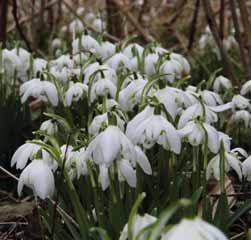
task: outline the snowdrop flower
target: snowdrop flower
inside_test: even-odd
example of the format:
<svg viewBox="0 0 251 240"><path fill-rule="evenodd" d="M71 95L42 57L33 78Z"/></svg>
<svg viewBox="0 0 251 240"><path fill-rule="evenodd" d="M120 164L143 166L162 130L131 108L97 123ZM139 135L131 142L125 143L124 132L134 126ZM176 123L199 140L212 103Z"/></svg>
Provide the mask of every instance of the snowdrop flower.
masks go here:
<svg viewBox="0 0 251 240"><path fill-rule="evenodd" d="M143 217L137 214L133 217L132 226L132 230L131 228L132 234L132 240L135 240L140 231L149 226L153 224L157 221L157 218L148 214L144 214ZM123 229L120 236L119 240L127 240L128 238L128 224L126 224ZM137 240L147 240L149 231L148 233L147 231Z"/></svg>
<svg viewBox="0 0 251 240"><path fill-rule="evenodd" d="M58 128L56 123L52 120L48 120L46 121L45 121L41 124L40 129L40 130L45 132L50 135L53 135L57 133L58 132Z"/></svg>
<svg viewBox="0 0 251 240"><path fill-rule="evenodd" d="M165 89L158 90L154 95L158 100L159 102L163 104L167 112L171 115L173 121L174 120L177 115L180 109L177 103L175 98L170 96L168 89L169 88L163 88Z"/></svg>
<svg viewBox="0 0 251 240"><path fill-rule="evenodd" d="M82 22L78 19L74 19L71 23L70 21L69 27L69 31L72 33L76 32L80 33L84 31L85 29L85 28Z"/></svg>
<svg viewBox="0 0 251 240"><path fill-rule="evenodd" d="M224 155L225 167L225 171L228 172L232 169L236 172L238 176L240 181L242 181L242 174L241 163L235 154L228 152L225 151ZM220 179L220 153L210 160L210 161L207 167L206 176L207 174L207 179L208 179L212 176L218 180Z"/></svg>
<svg viewBox="0 0 251 240"><path fill-rule="evenodd" d="M43 70L45 70L47 66L47 61L41 58L36 58L35 60L34 58L33 65L33 75L36 76L38 72L43 72Z"/></svg>
<svg viewBox="0 0 251 240"><path fill-rule="evenodd" d="M80 52L82 53L78 53L73 56L73 61L76 65L80 65L87 61L89 58L88 54L84 53Z"/></svg>
<svg viewBox="0 0 251 240"><path fill-rule="evenodd" d="M2 54L2 64L6 74L7 74L8 77L13 77L14 75L15 69L17 69L17 68L20 63L20 61L17 55L13 52L6 49L3 49Z"/></svg>
<svg viewBox="0 0 251 240"><path fill-rule="evenodd" d="M61 48L62 44L62 43L61 39L57 38L53 39L53 40L51 44L51 47L53 51L54 51L59 48Z"/></svg>
<svg viewBox="0 0 251 240"><path fill-rule="evenodd" d="M245 94L250 93L251 89L251 80L250 80L246 82L245 82L242 87L240 93L242 95L247 95Z"/></svg>
<svg viewBox="0 0 251 240"><path fill-rule="evenodd" d="M52 66L56 67L57 70L62 70L64 68L73 68L73 61L70 56L71 55L66 54L68 55L62 55L55 60L54 59L51 63Z"/></svg>
<svg viewBox="0 0 251 240"><path fill-rule="evenodd" d="M29 159L33 159L31 158L40 150L40 146L36 144L30 143L26 143L22 145L17 149L12 157L11 162L11 167L13 167L16 163L16 169L23 169L26 165Z"/></svg>
<svg viewBox="0 0 251 240"><path fill-rule="evenodd" d="M86 150L86 159L90 159L100 166L103 166L101 174L103 179L107 181L107 172L104 167L109 168L114 161L116 162L120 176L124 178L131 187L136 187L136 172L135 168L137 162L139 165L146 174L152 174L151 166L147 158L143 152L140 148L136 149L136 148L132 143L117 126L108 126L105 130L95 137L88 146ZM103 184L104 186L107 184Z"/></svg>
<svg viewBox="0 0 251 240"><path fill-rule="evenodd" d="M248 111L244 110L241 110L234 112L231 118L235 123L239 123L243 122L246 129L247 128L248 128L250 124L251 120L251 115Z"/></svg>
<svg viewBox="0 0 251 240"><path fill-rule="evenodd" d="M124 67L130 69L131 69L132 66L131 65L130 59L125 55L121 53L117 53L107 60L106 64L112 68L116 71L123 66Z"/></svg>
<svg viewBox="0 0 251 240"><path fill-rule="evenodd" d="M77 8L77 15L83 15L84 11L85 13L85 8L82 6L81 6Z"/></svg>
<svg viewBox="0 0 251 240"><path fill-rule="evenodd" d="M181 148L181 140L179 136L177 131L172 124L167 121L164 117L160 115L156 115L153 113L154 109L150 107L146 107L143 111L138 114L128 123L127 127L126 134L131 140L134 144L142 144L145 149L149 149L156 143L163 146L165 149L169 149L179 155Z"/></svg>
<svg viewBox="0 0 251 240"><path fill-rule="evenodd" d="M106 26L105 22L101 19L99 18L97 18L93 20L92 25L94 29L98 32L102 32L105 31Z"/></svg>
<svg viewBox="0 0 251 240"><path fill-rule="evenodd" d="M29 97L33 97L41 100L45 102L49 102L48 101L54 106L57 106L59 101L58 94L57 90L54 84L50 82L46 81L40 81L40 79L37 79L35 78L21 85L20 89L21 101L22 103L26 102Z"/></svg>
<svg viewBox="0 0 251 240"><path fill-rule="evenodd" d="M168 231L161 236L161 240L176 240L180 239L195 240L204 240L208 239L213 240L227 240L227 237L218 229L214 226L197 217L194 219L182 219L181 222L175 225Z"/></svg>
<svg viewBox="0 0 251 240"><path fill-rule="evenodd" d="M99 46L99 43L95 40L97 39L95 39L89 35L82 35L81 40L81 45L84 50L89 51L93 53L94 53L98 50Z"/></svg>
<svg viewBox="0 0 251 240"><path fill-rule="evenodd" d="M220 142L219 141L219 135L216 129L208 124L206 123L197 123L193 121L189 121L183 128L178 130L178 132L182 138L187 138L189 143L193 146L197 146L203 143L204 143L206 136L208 140L208 147L211 152L216 153L219 151Z"/></svg>
<svg viewBox="0 0 251 240"><path fill-rule="evenodd" d="M228 136L228 135L222 132L218 131L219 137L219 142L223 142L224 147L225 151L229 152L231 148L231 142L232 138Z"/></svg>
<svg viewBox="0 0 251 240"><path fill-rule="evenodd" d="M91 24L94 20L96 17L94 13L90 12L85 15L85 20L89 23Z"/></svg>
<svg viewBox="0 0 251 240"><path fill-rule="evenodd" d="M237 148L239 147L235 148L230 151L231 153L235 154L238 159L241 160L248 157L248 155L246 151L247 150L242 149L244 148Z"/></svg>
<svg viewBox="0 0 251 240"><path fill-rule="evenodd" d="M248 181L251 181L251 156L249 156L249 157L245 159L242 163L242 170L244 178Z"/></svg>
<svg viewBox="0 0 251 240"><path fill-rule="evenodd" d="M94 136L98 135L102 127L108 126L108 115L109 114L105 113L104 114L96 116L93 120L89 127L89 133L92 135L90 136ZM114 113L113 114L115 115L117 123L117 125L123 132L124 130L125 121L121 119L121 118L118 114Z"/></svg>
<svg viewBox="0 0 251 240"><path fill-rule="evenodd" d="M160 72L161 74L165 74L167 75L162 77L162 78L169 83L173 83L176 79L180 79L182 76L182 72L183 68L180 63L176 60L171 59L166 61L160 66Z"/></svg>
<svg viewBox="0 0 251 240"><path fill-rule="evenodd" d="M151 54L147 55L144 59L144 73L148 75L149 76L150 76L156 73L156 65L159 59L159 56L156 54Z"/></svg>
<svg viewBox="0 0 251 240"><path fill-rule="evenodd" d="M115 54L116 48L114 44L108 41L104 41L106 42L102 42L99 46L97 50L97 55L101 57L102 59L103 60L104 60L110 57Z"/></svg>
<svg viewBox="0 0 251 240"><path fill-rule="evenodd" d="M70 85L68 89L65 94L65 99L67 107L72 105L72 102L78 102L80 100L84 93L86 93L87 95L88 90L88 86L85 84L77 82L78 83L70 82Z"/></svg>
<svg viewBox="0 0 251 240"><path fill-rule="evenodd" d="M200 92L200 96L201 95L203 100L206 105L211 106L216 106L220 104L223 104L223 102L220 96L216 93L212 91L206 90L204 90Z"/></svg>
<svg viewBox="0 0 251 240"><path fill-rule="evenodd" d="M131 59L132 58L138 55L140 58L143 54L144 48L138 44L136 43L132 43L134 44L130 44L123 49L122 53L127 56L127 57Z"/></svg>
<svg viewBox="0 0 251 240"><path fill-rule="evenodd" d="M158 46L156 47L155 47L154 51L156 54L163 55L169 53L169 51L162 47Z"/></svg>
<svg viewBox="0 0 251 240"><path fill-rule="evenodd" d="M213 89L216 92L220 92L222 90L228 90L232 88L232 84L230 80L227 78L223 76L219 76L214 80Z"/></svg>
<svg viewBox="0 0 251 240"><path fill-rule="evenodd" d="M65 67L64 66L61 70L55 67L51 67L50 69L50 73L58 80L63 84L66 84L71 75L71 73L69 69Z"/></svg>
<svg viewBox="0 0 251 240"><path fill-rule="evenodd" d="M183 74L187 74L186 75L190 74L190 69L191 69L189 64L186 58L185 58L180 54L175 53L171 53L170 55L170 59L173 60L175 60L179 62L182 67L183 71L182 69Z"/></svg>
<svg viewBox="0 0 251 240"><path fill-rule="evenodd" d="M144 88L147 83L147 81L141 78L134 81L133 81L126 87L119 92L119 102L122 108L126 111L131 111L134 107L135 105L139 103L142 95L142 92Z"/></svg>
<svg viewBox="0 0 251 240"><path fill-rule="evenodd" d="M89 83L91 77L95 78L92 80L95 81L96 81L101 78L106 78L110 80L115 84L117 83L117 77L116 73L113 69L106 65L100 65L99 63L95 62L86 67L83 73L84 73L84 83L87 84ZM94 75L95 73L95 77Z"/></svg>
<svg viewBox="0 0 251 240"><path fill-rule="evenodd" d="M213 111L206 105L204 103L203 108L200 102L187 108L181 115L178 123L178 127L179 129L183 127L191 120L198 117L203 117L204 112L205 114L205 122L210 124L213 123L217 122L218 120L217 114ZM204 111L203 109L204 107Z"/></svg>
<svg viewBox="0 0 251 240"><path fill-rule="evenodd" d="M233 48L235 48L239 45L238 44L234 36L229 36L225 39L223 39L223 44L226 50L228 51Z"/></svg>
<svg viewBox="0 0 251 240"><path fill-rule="evenodd" d="M232 110L235 111L237 109L242 109L240 110L247 109L251 110L251 107L249 99L246 98L240 95L235 95L232 99Z"/></svg>
<svg viewBox="0 0 251 240"><path fill-rule="evenodd" d="M18 195L20 196L22 192L24 185L25 185L33 190L34 194L42 199L46 199L47 198L52 197L55 187L54 178L53 174L51 170L44 161L40 160L34 160L24 169L20 176L18 183Z"/></svg>
<svg viewBox="0 0 251 240"><path fill-rule="evenodd" d="M95 82L90 86L89 87L91 88L90 95L90 99L91 103L95 101L98 97L104 96L108 96L108 95L112 97L113 98L115 98L116 93L117 89L113 82L106 78L101 78Z"/></svg>
<svg viewBox="0 0 251 240"><path fill-rule="evenodd" d="M43 149L42 150L42 159L53 172L55 172L56 171L58 167L58 163L57 162L50 154L51 153L49 153Z"/></svg>

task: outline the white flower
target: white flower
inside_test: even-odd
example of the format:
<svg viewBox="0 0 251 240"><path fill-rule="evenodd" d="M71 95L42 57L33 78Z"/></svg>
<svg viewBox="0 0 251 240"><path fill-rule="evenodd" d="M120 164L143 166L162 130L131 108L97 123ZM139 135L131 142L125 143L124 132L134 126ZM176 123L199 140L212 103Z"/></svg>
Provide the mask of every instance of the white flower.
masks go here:
<svg viewBox="0 0 251 240"><path fill-rule="evenodd" d="M60 71L61 70L64 68L73 68L73 61L70 56L71 55L65 54L67 55L62 55L55 60L51 61L51 65L55 67L56 67L56 69Z"/></svg>
<svg viewBox="0 0 251 240"><path fill-rule="evenodd" d="M66 91L65 96L66 105L69 106L71 106L72 102L76 102L79 101L84 94L88 92L88 86L85 84L77 82L77 83L70 82L70 85L68 90Z"/></svg>
<svg viewBox="0 0 251 240"><path fill-rule="evenodd" d="M156 54L151 54L147 55L144 59L144 73L148 75L149 76L150 76L156 73L156 65L159 59L159 56Z"/></svg>
<svg viewBox="0 0 251 240"><path fill-rule="evenodd" d="M53 135L58 132L58 128L56 123L54 122L52 121L54 120L48 120L46 121L45 121L41 124L40 129L41 131L45 131L47 134L52 135Z"/></svg>
<svg viewBox="0 0 251 240"><path fill-rule="evenodd" d="M89 35L82 35L81 40L81 45L84 50L89 51L93 53L94 53L98 50L99 46L99 43L95 40L97 39L95 39Z"/></svg>
<svg viewBox="0 0 251 240"><path fill-rule="evenodd" d="M182 68L182 72L187 75L190 73L190 66L186 58L184 57L180 54L175 53L171 53L170 55L170 59L178 61L181 64Z"/></svg>
<svg viewBox="0 0 251 240"><path fill-rule="evenodd" d="M246 151L247 150L245 150L242 148L237 147L237 148L232 149L230 152L236 155L236 157L240 160L241 160L248 157L248 155Z"/></svg>
<svg viewBox="0 0 251 240"><path fill-rule="evenodd" d="M143 217L137 214L133 217L132 226L132 230L131 228L132 234L132 240L136 240L137 235L141 232L140 231L149 226L157 221L157 218L148 214L144 214ZM128 238L128 224L126 224L123 229L120 236L119 240L127 240ZM147 240L148 238L149 231L147 231L137 240Z"/></svg>
<svg viewBox="0 0 251 240"><path fill-rule="evenodd" d="M236 172L238 176L240 181L242 181L242 176L241 163L235 154L228 152L225 151L224 155L225 167L225 171L228 172L232 169L231 168ZM220 153L210 160L210 161L207 167L206 176L207 174L207 179L208 179L212 176L218 180L220 179Z"/></svg>
<svg viewBox="0 0 251 240"><path fill-rule="evenodd" d="M89 23L91 24L96 17L94 13L90 12L85 15L85 20Z"/></svg>
<svg viewBox="0 0 251 240"><path fill-rule="evenodd" d="M251 89L251 80L250 80L246 82L245 82L242 87L240 92L242 96L243 95L247 95L245 94L250 93Z"/></svg>
<svg viewBox="0 0 251 240"><path fill-rule="evenodd" d="M78 32L80 33L84 31L85 28L82 22L78 19L74 19L71 23L70 21L69 28L69 30L71 33Z"/></svg>
<svg viewBox="0 0 251 240"><path fill-rule="evenodd" d="M175 225L168 231L162 235L161 240L184 240L182 239L191 240L227 240L227 237L218 229L214 226L197 217L194 219L182 219L181 222Z"/></svg>
<svg viewBox="0 0 251 240"><path fill-rule="evenodd" d="M99 18L97 18L93 20L92 25L95 30L99 32L104 32L106 27L106 26L105 22L101 19Z"/></svg>
<svg viewBox="0 0 251 240"><path fill-rule="evenodd" d="M214 80L213 89L216 92L220 92L222 90L227 90L232 88L232 84L230 80L227 78L223 76L219 76Z"/></svg>
<svg viewBox="0 0 251 240"><path fill-rule="evenodd" d="M251 119L251 115L248 111L244 110L241 110L234 112L232 116L232 120L237 123L244 122L245 129L246 128L248 128L250 124Z"/></svg>
<svg viewBox="0 0 251 240"><path fill-rule="evenodd" d="M207 136L208 142L208 148L209 148L211 152L216 153L219 151L220 142L219 141L219 135L216 129L208 124L206 123L196 123L193 121L189 121L183 128L178 130L178 132L182 138L187 138L189 142L192 146L197 146L203 143L205 143L204 142Z"/></svg>
<svg viewBox="0 0 251 240"><path fill-rule="evenodd" d="M69 78L70 78L71 74L71 72L68 68L64 67L61 69L57 68L53 66L53 67L50 68L50 72L56 79L60 81L60 83L65 84L67 83Z"/></svg>
<svg viewBox="0 0 251 240"><path fill-rule="evenodd" d="M97 50L97 55L100 56L101 56L102 60L104 60L110 57L115 54L116 48L114 44L108 41L106 41L101 43Z"/></svg>
<svg viewBox="0 0 251 240"><path fill-rule="evenodd" d="M108 96L108 95L112 97L113 98L115 98L116 92L117 91L116 87L112 81L111 81L107 78L101 78L95 82L90 86L89 86L91 89L90 95L90 99L91 103L95 101L98 97L103 96Z"/></svg>
<svg viewBox="0 0 251 240"><path fill-rule="evenodd" d="M181 141L177 131L172 124L167 121L163 116L153 114L153 109L147 106L143 111L138 114L129 122L127 126L126 135L130 138L133 143L138 144L142 144L144 148L148 149L152 147L156 143L162 145L165 149L169 149L175 153L179 154L181 149Z"/></svg>
<svg viewBox="0 0 251 240"><path fill-rule="evenodd" d="M178 127L179 129L185 126L187 122L191 120L200 116L201 117L203 117L204 112L205 114L205 122L210 124L213 123L217 122L218 120L217 114L213 111L208 106L204 104L202 108L202 104L198 103L187 108L181 115L178 123ZM204 111L203 109L204 107Z"/></svg>
<svg viewBox="0 0 251 240"><path fill-rule="evenodd" d="M5 71L5 74L9 77L13 77L14 75L15 69L17 69L20 64L20 60L17 55L13 52L6 49L5 48L2 52L2 63L1 63Z"/></svg>
<svg viewBox="0 0 251 240"><path fill-rule="evenodd" d="M127 57L131 59L132 58L138 55L140 58L143 54L144 48L138 44L136 43L132 43L125 47L125 49L123 49L122 53L127 56Z"/></svg>
<svg viewBox="0 0 251 240"><path fill-rule="evenodd" d="M130 69L131 69L132 66L131 65L130 59L125 55L121 53L117 53L107 60L106 64L112 68L116 71L122 67L124 67Z"/></svg>
<svg viewBox="0 0 251 240"><path fill-rule="evenodd" d="M92 136L96 136L100 131L102 127L103 125L103 127L108 125L108 115L109 114L105 113L104 114L96 116L92 121L92 122L89 127L89 132ZM123 132L124 130L125 121L121 119L119 115L115 113L114 113L116 117L117 125Z"/></svg>
<svg viewBox="0 0 251 240"><path fill-rule="evenodd" d="M212 91L206 90L204 90L200 92L201 95L206 105L211 106L216 106L220 104L223 104L223 102L220 96L216 93Z"/></svg>
<svg viewBox="0 0 251 240"><path fill-rule="evenodd" d="M26 143L22 145L17 149L12 157L11 162L11 166L13 167L16 163L16 169L23 169L26 165L29 159L32 159L33 155L37 153L39 151L40 147L39 145L31 143Z"/></svg>
<svg viewBox="0 0 251 240"><path fill-rule="evenodd" d="M126 87L119 92L119 102L122 108L126 111L131 111L134 107L134 106L140 102L142 94L142 92L144 88L147 83L147 81L141 78L134 81L133 81Z"/></svg>
<svg viewBox="0 0 251 240"><path fill-rule="evenodd" d="M233 139L226 134L222 132L218 131L219 137L219 141L222 142L223 142L224 147L225 151L229 152L231 148L231 140Z"/></svg>
<svg viewBox="0 0 251 240"><path fill-rule="evenodd" d="M47 63L47 61L41 58L36 58L35 60L34 58L33 65L33 74L35 77L37 73L40 72L41 72L46 69Z"/></svg>
<svg viewBox="0 0 251 240"><path fill-rule="evenodd" d="M163 78L163 79L169 83L173 83L176 79L180 79L182 76L183 66L182 68L181 64L176 60L171 59L166 61L160 66L160 73L163 74L167 74L161 78Z"/></svg>
<svg viewBox="0 0 251 240"><path fill-rule="evenodd" d="M116 162L120 175L124 178L131 187L136 187L136 170L135 172L136 163L140 164L139 165L146 174L150 174L152 173L150 164L147 158L141 149L135 147L132 143L117 126L108 126L105 130L98 135L91 141L86 150L86 159L90 159L100 166L101 165L103 166L100 178L105 180L107 183L107 178L105 177L106 171L104 167L109 168L114 161ZM108 184L101 184L105 186Z"/></svg>
<svg viewBox="0 0 251 240"><path fill-rule="evenodd" d="M53 106L57 106L58 104L59 99L58 98L58 93L56 88L54 84L50 82L46 81L40 81L40 79L33 79L29 81L22 84L20 88L21 102L24 103L29 97L33 97L41 100L47 102L49 101Z"/></svg>
<svg viewBox="0 0 251 240"><path fill-rule="evenodd" d="M20 176L18 183L18 195L20 196L24 186L25 185L33 190L34 194L42 199L46 199L47 198L52 197L55 187L54 178L53 174L51 170L46 163L41 160L34 160L24 169Z"/></svg>
<svg viewBox="0 0 251 240"><path fill-rule="evenodd" d="M242 109L240 110L247 109L251 110L251 107L249 99L246 98L240 95L235 95L232 99L232 110L235 111L237 109Z"/></svg>
<svg viewBox="0 0 251 240"><path fill-rule="evenodd" d="M245 159L246 160L242 162L242 169L243 175L246 179L247 181L251 181L251 156L249 156L249 157Z"/></svg>
<svg viewBox="0 0 251 240"><path fill-rule="evenodd" d="M81 52L82 53L78 53L73 56L73 61L76 65L80 65L84 63L83 62L87 61L89 57L88 54Z"/></svg>
<svg viewBox="0 0 251 240"><path fill-rule="evenodd" d="M56 171L58 167L58 163L57 162L50 154L51 153L49 153L43 149L42 150L42 160L47 164L50 169L54 172Z"/></svg>
<svg viewBox="0 0 251 240"><path fill-rule="evenodd" d="M52 40L51 47L54 51L55 50L59 48L61 48L62 44L62 43L61 39L57 38L56 38Z"/></svg>

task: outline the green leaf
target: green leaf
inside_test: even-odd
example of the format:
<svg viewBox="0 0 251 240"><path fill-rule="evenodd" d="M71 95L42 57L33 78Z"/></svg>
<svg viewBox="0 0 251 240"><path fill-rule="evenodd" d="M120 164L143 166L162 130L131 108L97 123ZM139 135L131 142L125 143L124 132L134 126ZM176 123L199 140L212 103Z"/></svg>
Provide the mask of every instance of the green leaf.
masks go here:
<svg viewBox="0 0 251 240"><path fill-rule="evenodd" d="M91 234L93 232L98 232L102 240L110 240L110 238L105 230L101 228L97 227L94 227L90 229Z"/></svg>

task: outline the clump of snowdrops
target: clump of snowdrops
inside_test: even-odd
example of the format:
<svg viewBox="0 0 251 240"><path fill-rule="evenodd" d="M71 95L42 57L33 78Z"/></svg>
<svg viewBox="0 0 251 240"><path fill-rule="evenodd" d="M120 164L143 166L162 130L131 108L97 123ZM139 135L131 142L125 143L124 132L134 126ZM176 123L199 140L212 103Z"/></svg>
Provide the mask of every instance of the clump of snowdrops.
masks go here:
<svg viewBox="0 0 251 240"><path fill-rule="evenodd" d="M223 76L202 81L196 86L189 85L190 77L190 64L182 55L169 51L154 43L143 46L136 43L123 42L116 45L108 41L99 41L90 35L82 34L72 42L71 51L51 60L36 58L22 48L6 49L1 50L1 67L6 79L18 79L22 82L20 86L20 97L23 104L35 99L46 104L44 114L46 119L38 130L34 132L34 137L18 148L12 158L11 165L22 170L18 183L18 194L31 189L37 200L46 202L46 207L41 207L40 211L49 235L56 240L63 236L68 239L143 239L227 239L224 234L230 236L230 227L247 206L245 203L234 215L228 208L227 197L224 184L226 174L234 170L239 181L243 182L251 178L251 159L241 146L231 147L231 137L226 134L226 125L229 119L242 128L249 128L251 106L248 97L251 90L251 81L245 83L239 93L232 85L231 81ZM220 197L215 211L213 213L209 195L208 182L213 178L219 181L220 187ZM199 202L203 208L198 211Z"/></svg>

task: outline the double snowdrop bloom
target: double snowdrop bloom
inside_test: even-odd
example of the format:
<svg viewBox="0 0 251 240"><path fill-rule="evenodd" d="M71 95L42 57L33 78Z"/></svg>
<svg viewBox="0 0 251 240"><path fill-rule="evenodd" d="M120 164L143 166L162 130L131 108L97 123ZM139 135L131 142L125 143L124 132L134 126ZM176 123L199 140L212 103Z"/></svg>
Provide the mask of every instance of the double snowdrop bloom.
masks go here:
<svg viewBox="0 0 251 240"><path fill-rule="evenodd" d="M62 55L55 60L51 61L50 64L51 66L56 67L56 69L60 71L61 70L64 68L73 68L73 64L74 64L72 59L71 59L70 55L66 54L68 55Z"/></svg>
<svg viewBox="0 0 251 240"><path fill-rule="evenodd" d="M18 184L18 195L20 196L22 192L24 185L25 185L33 190L35 196L37 196L41 198L41 199L45 199L53 196L55 186L53 173L46 163L42 160L33 160L22 172L19 179Z"/></svg>
<svg viewBox="0 0 251 240"><path fill-rule="evenodd" d="M78 19L74 19L71 23L70 21L69 27L69 31L72 33L76 33L76 32L80 33L84 31L85 29L85 28L82 22Z"/></svg>
<svg viewBox="0 0 251 240"><path fill-rule="evenodd" d="M22 169L26 166L29 159L31 160L36 153L40 150L40 146L36 144L30 143L26 143L22 145L17 149L12 157L11 162L11 166L13 167L16 163L16 169Z"/></svg>
<svg viewBox="0 0 251 240"><path fill-rule="evenodd" d="M182 76L183 67L182 66L177 60L171 59L170 60L166 60L160 67L160 73L166 75L162 77L162 78L169 83L173 84L176 79L180 79Z"/></svg>
<svg viewBox="0 0 251 240"><path fill-rule="evenodd" d="M232 110L235 111L237 110L235 109L245 110L243 109L250 110L251 110L251 105L249 99L246 98L240 95L235 95L232 99L231 104L232 102Z"/></svg>
<svg viewBox="0 0 251 240"><path fill-rule="evenodd" d="M189 121L183 128L178 130L178 132L182 138L183 138L187 139L189 143L193 146L197 146L203 144L207 137L208 143L208 147L211 152L216 153L219 151L220 142L219 141L219 135L216 129L210 125L206 123L197 123L194 121Z"/></svg>
<svg viewBox="0 0 251 240"><path fill-rule="evenodd" d="M214 226L197 217L194 219L182 219L181 222L175 225L168 231L161 236L161 240L180 240L184 239L189 240L227 240L226 236L218 229Z"/></svg>
<svg viewBox="0 0 251 240"><path fill-rule="evenodd" d="M74 82L70 82L68 90L65 93L65 101L67 106L71 106L72 104L72 102L77 102L82 98L84 94L87 94L88 90L88 86L85 84L79 82L75 83Z"/></svg>
<svg viewBox="0 0 251 240"><path fill-rule="evenodd" d="M191 71L190 65L187 60L188 59L184 58L181 54L174 53L171 53L170 55L170 59L173 60L175 60L179 62L182 67L182 74L185 75L189 75L190 73L190 69Z"/></svg>
<svg viewBox="0 0 251 240"><path fill-rule="evenodd" d="M62 43L61 39L57 38L56 38L52 40L51 45L52 50L54 51L62 47Z"/></svg>
<svg viewBox="0 0 251 240"><path fill-rule="evenodd" d="M141 237L137 238L137 237L141 230L153 224L157 221L157 218L148 214L144 214L143 217L137 214L133 217L132 226L132 230L131 228L132 234L132 240L137 240L135 239L142 240L147 240L148 238L149 231L145 231L145 232ZM128 224L126 224L123 229L120 236L119 240L128 240Z"/></svg>
<svg viewBox="0 0 251 240"><path fill-rule="evenodd" d="M109 168L114 161L116 163L118 168L118 172L120 176L119 180L125 179L131 187L136 187L136 172L135 168L137 163L147 175L152 173L150 164L147 158L141 149L133 145L132 143L117 126L108 126L104 131L99 134L91 141L86 150L86 159L92 160L101 167L102 171L100 172L101 176L98 178L107 182L108 176L108 170L105 168ZM107 186L107 184L100 182L104 191Z"/></svg>
<svg viewBox="0 0 251 240"><path fill-rule="evenodd" d="M238 176L240 181L242 181L242 174L241 163L236 155L237 154L235 154L231 152L226 152L225 150L224 154L225 168L225 172L229 172L232 168L235 171ZM213 177L218 180L220 179L220 154L217 155L211 159L207 167L206 175L208 180L211 177Z"/></svg>
<svg viewBox="0 0 251 240"><path fill-rule="evenodd" d="M100 18L97 18L93 20L92 25L94 29L98 32L104 32L106 28L106 25L104 21Z"/></svg>
<svg viewBox="0 0 251 240"><path fill-rule="evenodd" d="M247 181L251 181L251 156L247 157L242 163L242 170L243 176Z"/></svg>
<svg viewBox="0 0 251 240"><path fill-rule="evenodd" d="M123 67L124 68L131 69L132 67L130 59L125 55L122 53L117 53L114 55L106 61L106 64L112 68L116 71L117 71Z"/></svg>
<svg viewBox="0 0 251 240"><path fill-rule="evenodd" d="M104 113L104 114L96 116L93 120L88 129L90 134L93 136L94 136L98 135L102 128L108 126L108 113ZM115 115L117 123L117 125L123 132L124 130L125 121L116 113L111 113Z"/></svg>
<svg viewBox="0 0 251 240"><path fill-rule="evenodd" d="M43 70L45 70L47 66L47 61L41 58L37 58L33 60L33 75L36 76L38 72L41 72L42 74Z"/></svg>
<svg viewBox="0 0 251 240"><path fill-rule="evenodd" d="M145 149L149 149L156 143L163 146L163 148L167 149L179 154L181 150L181 140L179 136L177 131L171 123L166 120L166 118L161 115L154 114L154 108L147 106L144 110L135 116L127 125L126 134L131 140L134 144L142 144Z"/></svg>
<svg viewBox="0 0 251 240"><path fill-rule="evenodd" d="M220 96L216 93L212 91L206 90L204 90L200 92L200 96L201 95L203 100L206 105L211 106L217 106L223 104L223 102Z"/></svg>
<svg viewBox="0 0 251 240"><path fill-rule="evenodd" d="M82 37L74 40L72 43L73 54L79 53L82 49L83 50L87 52L90 52L95 54L98 50L99 46L99 44L96 39L95 39L89 35L82 35Z"/></svg>
<svg viewBox="0 0 251 240"><path fill-rule="evenodd" d="M219 76L214 80L213 89L214 91L218 93L219 92L223 90L228 90L232 88L232 84L230 80L227 78L223 76Z"/></svg>
<svg viewBox="0 0 251 240"><path fill-rule="evenodd" d="M224 147L225 151L230 152L231 148L231 140L233 139L226 134L222 132L218 131L219 137L219 141L222 142Z"/></svg>
<svg viewBox="0 0 251 240"><path fill-rule="evenodd" d="M57 90L54 84L48 81L42 81L39 79L35 78L22 84L20 88L21 102L23 103L27 101L29 97L33 97L37 99L41 100L45 102L50 102L53 106L57 106L59 101L58 94Z"/></svg>
<svg viewBox="0 0 251 240"><path fill-rule="evenodd" d="M56 122L55 122L52 120L49 120L45 121L41 124L40 129L40 130L45 132L49 135L53 135L57 133L58 132L58 128Z"/></svg>

